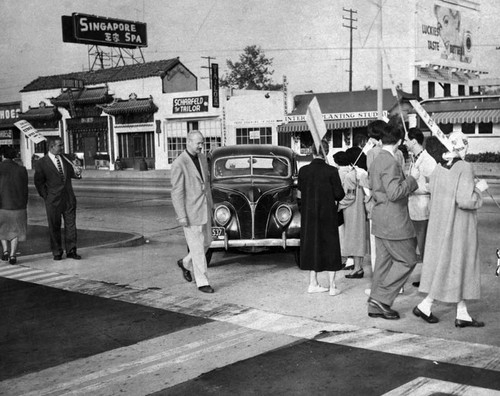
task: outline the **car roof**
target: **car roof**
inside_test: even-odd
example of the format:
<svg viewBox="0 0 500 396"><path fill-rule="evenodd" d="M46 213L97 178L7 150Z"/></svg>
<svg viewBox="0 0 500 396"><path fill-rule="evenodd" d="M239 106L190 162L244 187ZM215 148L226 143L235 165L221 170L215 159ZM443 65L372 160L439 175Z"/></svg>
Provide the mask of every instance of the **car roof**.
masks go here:
<svg viewBox="0 0 500 396"><path fill-rule="evenodd" d="M266 144L261 145L251 144L247 144L245 145L234 145L215 148L215 149L211 151L210 156L212 158L216 158L229 156L246 155L272 155L271 153L278 156L284 156L290 158L294 156L294 152L290 148L282 146L278 146Z"/></svg>

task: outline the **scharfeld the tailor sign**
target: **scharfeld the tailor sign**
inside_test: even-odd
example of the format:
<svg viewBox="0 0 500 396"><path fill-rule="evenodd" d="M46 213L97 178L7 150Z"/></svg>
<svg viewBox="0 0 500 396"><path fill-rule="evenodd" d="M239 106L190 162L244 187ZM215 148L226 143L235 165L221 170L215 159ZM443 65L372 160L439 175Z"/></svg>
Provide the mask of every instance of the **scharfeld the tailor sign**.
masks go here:
<svg viewBox="0 0 500 396"><path fill-rule="evenodd" d="M204 112L208 111L208 106L209 102L208 100L208 96L200 96L196 97L176 98L173 99L173 113L176 114L183 113Z"/></svg>

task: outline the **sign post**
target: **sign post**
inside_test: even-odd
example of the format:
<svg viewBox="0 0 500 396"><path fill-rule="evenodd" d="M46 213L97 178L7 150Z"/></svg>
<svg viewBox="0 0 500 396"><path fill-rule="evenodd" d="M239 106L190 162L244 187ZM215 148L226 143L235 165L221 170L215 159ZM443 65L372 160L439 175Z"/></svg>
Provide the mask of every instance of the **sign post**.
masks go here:
<svg viewBox="0 0 500 396"><path fill-rule="evenodd" d="M453 152L453 148L450 142L446 136L439 127L430 116L427 112L420 104L417 100L411 100L409 101L423 121L424 121L431 131L432 134L437 137L440 141L448 150L448 151Z"/></svg>

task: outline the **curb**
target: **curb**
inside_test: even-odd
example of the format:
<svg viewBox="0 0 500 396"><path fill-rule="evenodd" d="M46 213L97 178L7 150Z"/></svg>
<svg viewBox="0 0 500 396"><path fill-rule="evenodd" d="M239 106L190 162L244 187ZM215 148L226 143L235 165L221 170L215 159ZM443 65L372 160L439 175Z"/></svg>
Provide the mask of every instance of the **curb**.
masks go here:
<svg viewBox="0 0 500 396"><path fill-rule="evenodd" d="M97 245L78 248L78 251L86 251L90 249L111 248L118 248L133 247L140 246L146 243L143 235L131 232L126 232L131 235L131 237L121 241L113 242ZM30 255L22 256L28 258L36 258L51 257L53 253L49 252L44 253L38 253Z"/></svg>

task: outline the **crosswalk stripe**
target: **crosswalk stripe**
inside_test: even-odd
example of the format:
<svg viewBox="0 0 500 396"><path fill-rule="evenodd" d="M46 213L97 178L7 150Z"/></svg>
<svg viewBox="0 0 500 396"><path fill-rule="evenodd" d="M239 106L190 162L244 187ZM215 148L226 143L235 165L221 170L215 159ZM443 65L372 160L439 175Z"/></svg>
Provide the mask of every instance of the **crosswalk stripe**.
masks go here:
<svg viewBox="0 0 500 396"><path fill-rule="evenodd" d="M479 368L484 368L495 371L500 371L500 348L495 346L469 343L447 339L436 338L372 328L361 328L351 325L323 322L307 318L299 318L242 306L201 299L196 297L165 294L159 290L137 289L132 287L108 284L98 281L79 279L73 276L53 273L54 278L37 278L44 271L6 266L0 268L0 276L12 277L14 279L30 279L35 283L59 287L64 290L78 292L131 303L136 303L180 313L204 317L214 320L244 327L250 329L308 339L316 339L321 342L331 343L418 358Z"/></svg>
<svg viewBox="0 0 500 396"><path fill-rule="evenodd" d="M455 383L447 381L440 380L423 377L419 377L414 380L384 394L383 396L421 396L444 395L477 396L500 396L500 391Z"/></svg>
<svg viewBox="0 0 500 396"><path fill-rule="evenodd" d="M149 343L169 345L169 335L158 337L153 340L142 341L132 347L136 353L135 358L130 359L126 358L123 363L117 363L113 356L125 355L124 350L131 347L120 348L110 352L108 358L111 364L108 366L102 363L98 366L106 368L75 377L73 370L68 370L73 373L70 380L64 381L58 380L59 372L56 368L50 368L43 371L43 375L46 384L52 384L42 388L39 382L40 374L30 374L5 381L1 384L7 389L15 389L17 384L24 386L23 395L28 396L40 396L54 394L93 394L97 390L115 384L121 384L133 377L153 373L167 366L177 366L182 362L199 359L203 356L208 356L212 353L233 347L240 344L246 344L263 335L242 327L237 327L217 333L206 331L209 336L156 353L145 356L140 350L150 350ZM99 360L99 355L78 361L73 364L85 365L82 361ZM204 333L202 328L199 333ZM33 387L29 390L25 387Z"/></svg>

